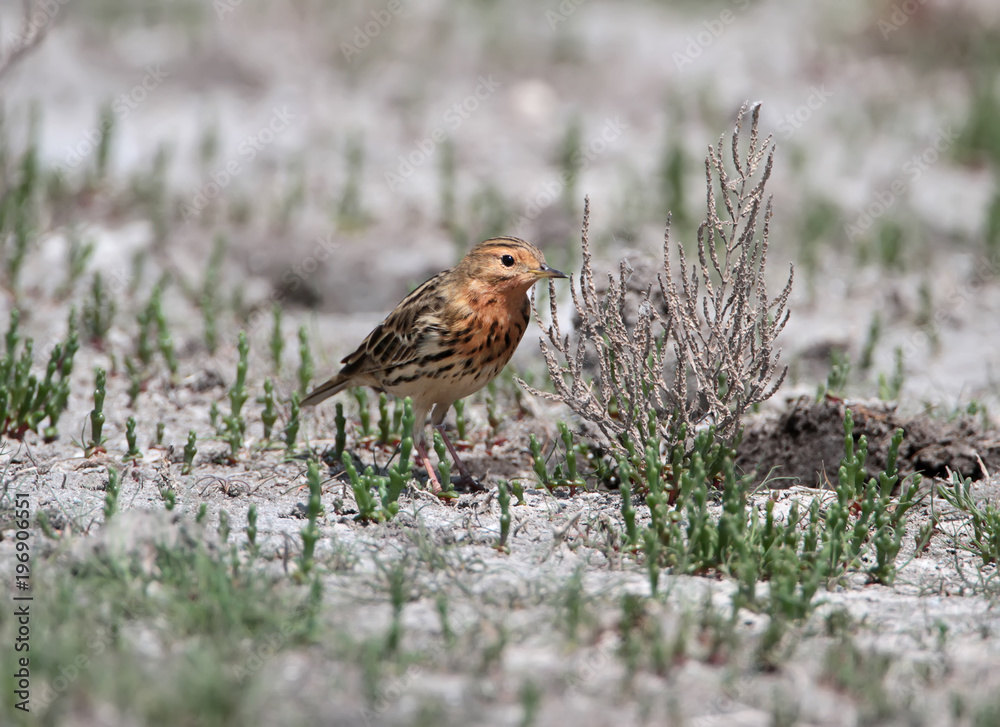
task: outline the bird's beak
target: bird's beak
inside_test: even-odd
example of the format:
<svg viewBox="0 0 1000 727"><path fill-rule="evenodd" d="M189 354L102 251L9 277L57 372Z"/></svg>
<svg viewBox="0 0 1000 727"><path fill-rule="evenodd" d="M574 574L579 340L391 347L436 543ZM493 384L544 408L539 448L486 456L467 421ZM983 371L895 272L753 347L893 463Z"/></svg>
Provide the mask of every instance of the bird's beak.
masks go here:
<svg viewBox="0 0 1000 727"><path fill-rule="evenodd" d="M533 271L537 278L541 279L544 278L568 278L565 274L552 268L545 264L542 264L538 270Z"/></svg>

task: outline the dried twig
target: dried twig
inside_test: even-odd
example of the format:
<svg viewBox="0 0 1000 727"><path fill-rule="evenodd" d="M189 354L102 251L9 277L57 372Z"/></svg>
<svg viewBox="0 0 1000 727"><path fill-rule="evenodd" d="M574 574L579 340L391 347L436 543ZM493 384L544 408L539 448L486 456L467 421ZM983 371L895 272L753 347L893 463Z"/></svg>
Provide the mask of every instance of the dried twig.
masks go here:
<svg viewBox="0 0 1000 727"><path fill-rule="evenodd" d="M673 264L668 221L663 245L663 270L658 276L659 300L655 300L652 282L638 295L628 285L631 268L622 260L617 277L609 274L607 290L599 295L594 279L589 242L589 198L585 204L581 241L583 261L579 282L571 280L572 300L580 320L574 343L559 328L555 290L550 281L551 324L543 324L535 307L535 316L546 335L540 342L556 394L539 391L518 380L531 393L567 404L579 417L594 424L608 444L623 454L630 442L642 446L653 428L668 443L692 436L698 427L713 424L719 437L732 441L738 432L743 415L751 406L772 396L783 380L786 369L778 369L779 350L774 347L775 338L787 322L793 270L778 297L768 299L764 274L772 203L763 196L770 175L774 151L770 136L761 141L758 137L759 105L743 106L733 130L731 152L735 175L725 168L722 137L706 158L707 216L697 233L697 262L687 263L683 246L675 245L677 264ZM746 153L739 153L743 120L749 115L751 123ZM634 323L626 315L626 302L639 295ZM596 377L587 375L596 360Z"/></svg>
<svg viewBox="0 0 1000 727"><path fill-rule="evenodd" d="M54 21L53 17L46 8L46 3L42 0L22 0L22 25L21 30L12 46L0 51L0 81L29 53L41 43ZM60 7L57 3L50 3L49 6ZM44 22L37 22L44 17Z"/></svg>

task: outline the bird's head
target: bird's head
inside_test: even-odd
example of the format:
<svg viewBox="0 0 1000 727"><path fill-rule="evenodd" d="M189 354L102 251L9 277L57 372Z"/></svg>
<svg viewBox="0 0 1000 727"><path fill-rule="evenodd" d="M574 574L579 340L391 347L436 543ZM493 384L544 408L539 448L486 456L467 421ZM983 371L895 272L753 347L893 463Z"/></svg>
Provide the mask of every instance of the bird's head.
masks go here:
<svg viewBox="0 0 1000 727"><path fill-rule="evenodd" d="M548 266L542 252L532 244L514 237L502 237L489 239L478 244L467 254L455 269L455 271L495 290L511 293L524 292L540 279L547 278L567 278L565 274Z"/></svg>

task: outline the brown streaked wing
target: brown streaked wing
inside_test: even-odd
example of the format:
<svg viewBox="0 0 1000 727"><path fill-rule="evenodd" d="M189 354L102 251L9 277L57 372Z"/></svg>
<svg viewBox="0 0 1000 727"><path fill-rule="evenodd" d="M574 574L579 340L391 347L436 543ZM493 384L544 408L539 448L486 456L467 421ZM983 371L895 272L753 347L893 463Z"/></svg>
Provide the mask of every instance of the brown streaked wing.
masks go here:
<svg viewBox="0 0 1000 727"><path fill-rule="evenodd" d="M428 346L436 342L443 330L439 314L446 302L440 292L442 280L449 271L444 271L424 283L404 298L389 315L377 326L354 352L343 359L342 373L353 376L380 372L407 365L421 358Z"/></svg>

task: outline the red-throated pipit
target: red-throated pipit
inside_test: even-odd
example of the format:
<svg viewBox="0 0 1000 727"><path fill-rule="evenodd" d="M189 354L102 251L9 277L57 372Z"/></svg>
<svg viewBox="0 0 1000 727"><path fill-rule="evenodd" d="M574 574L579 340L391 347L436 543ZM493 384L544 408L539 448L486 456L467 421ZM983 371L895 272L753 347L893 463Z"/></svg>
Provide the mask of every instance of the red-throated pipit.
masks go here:
<svg viewBox="0 0 1000 727"><path fill-rule="evenodd" d="M454 402L475 393L497 376L510 359L527 327L530 310L527 290L541 278L566 278L564 274L547 266L542 252L531 244L513 237L498 237L479 243L454 267L438 274L412 292L374 329L354 352L343 359L341 371L306 396L301 405L313 405L349 387L366 386L400 397L412 397L414 414L413 442L435 492L441 488L430 462L423 433L428 413L433 409L431 423L438 429L464 479L470 476L443 428L446 413Z"/></svg>

